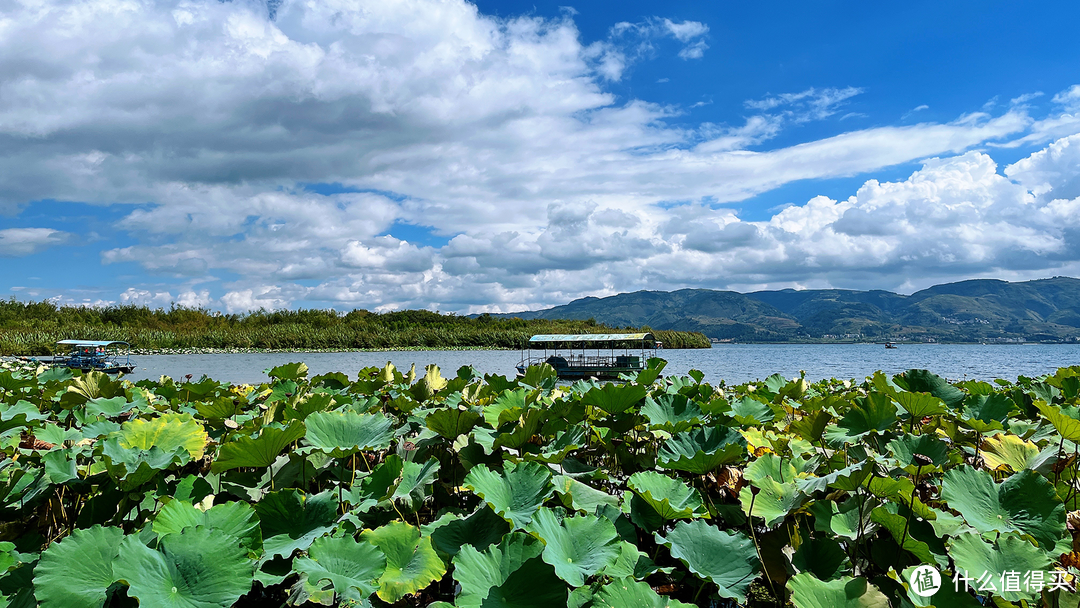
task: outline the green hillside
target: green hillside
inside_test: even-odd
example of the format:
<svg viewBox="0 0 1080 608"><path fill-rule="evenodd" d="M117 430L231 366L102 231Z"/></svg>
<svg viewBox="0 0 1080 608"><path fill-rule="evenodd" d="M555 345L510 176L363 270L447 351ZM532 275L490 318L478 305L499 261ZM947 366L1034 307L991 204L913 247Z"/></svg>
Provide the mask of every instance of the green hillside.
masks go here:
<svg viewBox="0 0 1080 608"><path fill-rule="evenodd" d="M939 285L906 296L882 290L784 290L744 293L690 288L671 292L641 291L602 298L588 297L546 310L497 315L530 319L594 319L599 323L615 326L648 326L655 330L697 331L720 341L757 342L790 341L804 342L837 341L1056 342L1071 342L1080 338L1080 278L1059 277L1023 282L979 279Z"/></svg>

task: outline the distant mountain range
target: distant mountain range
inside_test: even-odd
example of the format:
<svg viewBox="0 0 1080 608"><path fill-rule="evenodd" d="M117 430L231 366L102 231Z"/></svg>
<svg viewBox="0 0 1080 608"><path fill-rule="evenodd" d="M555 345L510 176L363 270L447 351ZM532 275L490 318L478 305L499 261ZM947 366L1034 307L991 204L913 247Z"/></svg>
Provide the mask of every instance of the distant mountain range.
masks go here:
<svg viewBox="0 0 1080 608"><path fill-rule="evenodd" d="M835 289L762 291L747 293L689 288L671 292L641 291L602 298L587 297L550 309L493 315L503 317L558 319L593 319L608 326L697 331L717 341L766 342L924 341L955 342L1072 342L1080 340L1080 278L1059 277L1017 283L998 280L971 280L934 286L906 296L882 290L860 291Z"/></svg>

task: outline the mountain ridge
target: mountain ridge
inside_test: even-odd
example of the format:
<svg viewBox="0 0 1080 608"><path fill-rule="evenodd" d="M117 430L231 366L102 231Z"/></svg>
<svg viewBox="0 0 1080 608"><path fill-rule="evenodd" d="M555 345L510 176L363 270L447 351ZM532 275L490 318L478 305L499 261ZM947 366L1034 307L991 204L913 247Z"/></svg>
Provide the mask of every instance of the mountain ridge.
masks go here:
<svg viewBox="0 0 1080 608"><path fill-rule="evenodd" d="M1014 283L997 279L975 279L931 286L908 295L881 290L862 291L839 289L799 290L790 289L743 292L691 288L672 291L641 290L604 297L590 296L544 310L490 314L494 317L518 317L524 319L591 319L614 327L648 327L658 330L700 331L715 341L760 342L884 341L949 342L1080 342L1080 278L1056 277Z"/></svg>

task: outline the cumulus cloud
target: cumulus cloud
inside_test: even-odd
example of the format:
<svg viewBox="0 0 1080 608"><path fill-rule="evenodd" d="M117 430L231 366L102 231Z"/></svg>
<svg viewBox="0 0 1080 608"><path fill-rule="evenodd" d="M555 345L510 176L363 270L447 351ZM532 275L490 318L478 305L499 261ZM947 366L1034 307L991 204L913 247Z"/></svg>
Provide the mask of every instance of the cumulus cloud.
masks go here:
<svg viewBox="0 0 1080 608"><path fill-rule="evenodd" d="M465 1L376 2L284 0L272 11L257 2L43 0L9 2L0 9L0 208L12 209L48 199L133 206L116 225L131 241L102 252L103 264L134 263L170 288L133 286L124 301L216 306L232 311L315 302L380 309L423 306L462 311L556 304L573 297L642 288L789 284L802 279L838 283L857 274L881 282L904 272L1022 272L1071 264L1066 226L1075 201L1075 142L1076 88L1054 95L1052 116L1034 122L1024 104L961 116L950 122L863 129L769 150L754 149L794 124L834 117L861 88L814 88L747 101L743 125L687 125L685 108L616 97L605 86L654 53L659 40L678 45L684 60L702 56L710 29L704 23L657 18L615 25L605 40L583 41L569 11L558 18L492 17ZM893 184L870 181L849 200L797 201L767 221L749 222L726 206L795 181L857 175L936 156L908 180ZM0 255L25 255L72 237L54 229L0 230ZM989 154L969 151L1000 142L1053 142L1044 151L999 172ZM398 225L426 229L447 244L428 246L393 232Z"/></svg>
<svg viewBox="0 0 1080 608"><path fill-rule="evenodd" d="M14 257L25 256L53 246L61 245L69 241L73 235L69 233L49 228L11 228L0 230L0 257Z"/></svg>

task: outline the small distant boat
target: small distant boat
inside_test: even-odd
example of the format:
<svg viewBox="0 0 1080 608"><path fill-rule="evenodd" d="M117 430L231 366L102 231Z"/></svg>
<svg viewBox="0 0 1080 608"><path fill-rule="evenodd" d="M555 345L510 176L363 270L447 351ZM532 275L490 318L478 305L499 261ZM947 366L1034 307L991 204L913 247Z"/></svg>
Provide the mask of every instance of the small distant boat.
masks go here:
<svg viewBox="0 0 1080 608"><path fill-rule="evenodd" d="M890 342L886 342L885 344L885 348L888 349L896 349L897 347L894 343Z"/></svg>
<svg viewBox="0 0 1080 608"><path fill-rule="evenodd" d="M81 370L85 372L98 371L109 374L122 373L131 373L137 365L130 359L130 344L124 341L61 340L56 343L62 346L71 347L66 355L58 355L49 360L40 360L56 367L63 367ZM120 346L127 347L120 353Z"/></svg>
<svg viewBox="0 0 1080 608"><path fill-rule="evenodd" d="M630 334L544 334L532 336L523 352L521 361L516 367L520 375L524 373L529 366L547 363L555 369L559 378L569 380L590 378L605 379L617 379L621 373L634 374L644 370L648 358L656 356L656 350L663 347L651 333L634 333Z"/></svg>

